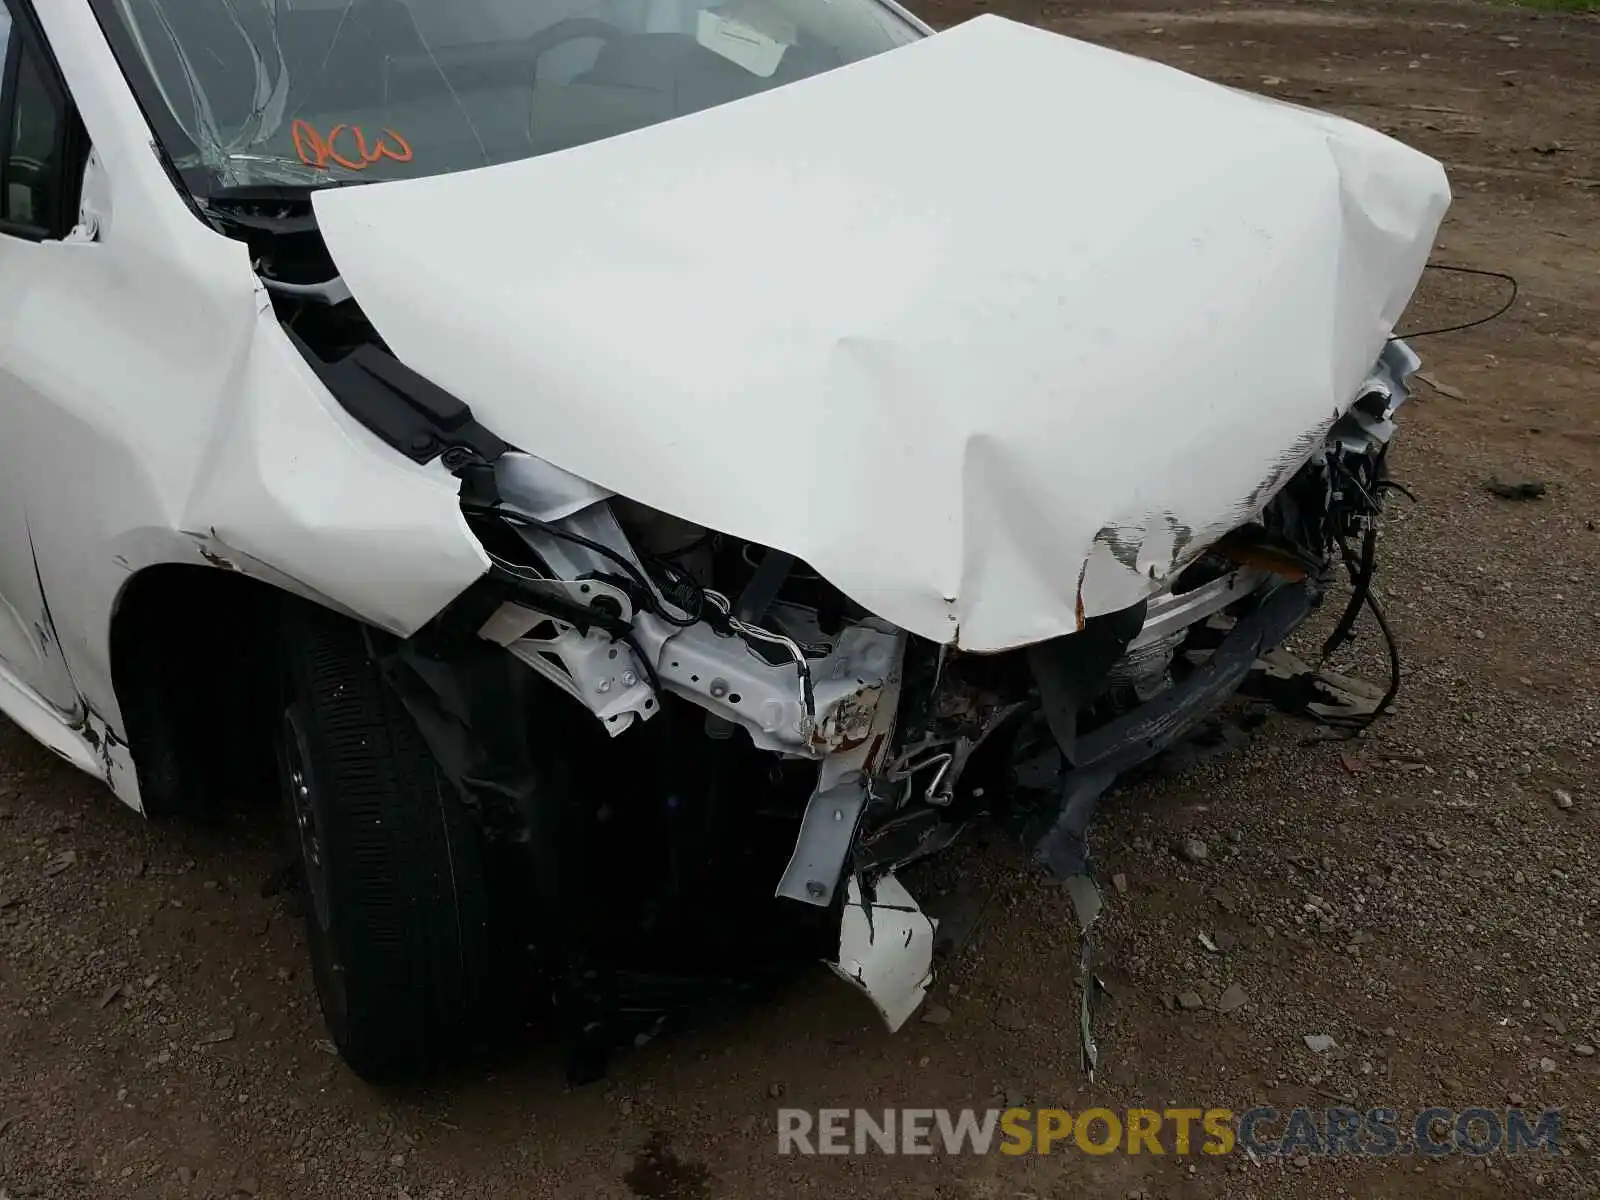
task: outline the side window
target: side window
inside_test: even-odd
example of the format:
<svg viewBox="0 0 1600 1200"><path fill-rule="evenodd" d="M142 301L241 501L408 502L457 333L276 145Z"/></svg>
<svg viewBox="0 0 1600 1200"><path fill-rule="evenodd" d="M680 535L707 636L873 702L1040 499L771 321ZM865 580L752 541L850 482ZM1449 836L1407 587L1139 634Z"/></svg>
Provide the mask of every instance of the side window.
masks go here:
<svg viewBox="0 0 1600 1200"><path fill-rule="evenodd" d="M7 6L0 6L0 43L4 49L4 67L0 82L0 232L35 238L60 237L76 221L77 183L69 183L83 163L72 151L78 139L72 136L70 107L37 37L37 27Z"/></svg>

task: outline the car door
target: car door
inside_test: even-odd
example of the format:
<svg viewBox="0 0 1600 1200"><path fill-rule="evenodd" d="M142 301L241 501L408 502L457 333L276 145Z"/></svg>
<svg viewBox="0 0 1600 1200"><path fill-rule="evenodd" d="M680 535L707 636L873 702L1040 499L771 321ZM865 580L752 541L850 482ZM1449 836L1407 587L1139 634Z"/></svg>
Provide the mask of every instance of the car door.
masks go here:
<svg viewBox="0 0 1600 1200"><path fill-rule="evenodd" d="M82 164L69 102L35 22L19 0L0 2L0 45L4 50L0 92L0 668L72 722L81 716L81 704L60 647L42 584L29 515L59 499L37 491L38 472L24 468L29 423L41 420L39 406L51 391L20 371L14 350L17 324L41 271L47 268L46 243L66 236L75 225ZM92 481L73 478L64 470L57 475L63 488L92 487Z"/></svg>

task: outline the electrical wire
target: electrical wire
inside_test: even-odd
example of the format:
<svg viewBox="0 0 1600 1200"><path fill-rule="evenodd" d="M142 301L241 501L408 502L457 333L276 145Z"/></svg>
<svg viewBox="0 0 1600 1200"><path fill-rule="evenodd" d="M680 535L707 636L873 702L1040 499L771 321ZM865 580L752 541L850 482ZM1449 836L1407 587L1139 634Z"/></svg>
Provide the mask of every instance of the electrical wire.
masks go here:
<svg viewBox="0 0 1600 1200"><path fill-rule="evenodd" d="M1358 493L1366 507L1359 515L1365 522L1359 556L1352 550L1338 529L1332 536L1349 577L1352 591L1350 601L1322 648L1319 669L1335 651L1351 639L1352 629L1363 607L1370 612L1384 639L1389 666L1389 683L1382 698L1369 712L1353 716L1323 718L1330 727L1341 730L1344 738L1356 737L1387 713L1400 689L1402 664L1398 644L1372 586L1376 571L1377 518L1381 515L1383 493L1394 490L1416 501L1409 489L1387 477L1386 468L1389 445L1385 444L1374 457L1357 459L1357 470L1352 470L1340 456L1330 456L1330 468Z"/></svg>
<svg viewBox="0 0 1600 1200"><path fill-rule="evenodd" d="M1392 335L1388 341L1408 340L1471 329L1497 319L1510 310L1519 297L1519 282L1514 276L1503 272L1454 265L1429 263L1423 269L1457 274L1497 279L1510 284L1510 293L1504 302L1490 314L1470 321L1448 326Z"/></svg>
<svg viewBox="0 0 1600 1200"><path fill-rule="evenodd" d="M1340 732L1340 740L1353 739L1369 728L1388 711L1400 691L1402 664L1398 644L1381 605L1371 587L1374 557L1369 547L1375 540L1375 529L1370 529L1359 562L1356 556L1343 541L1339 542L1345 566L1351 577L1353 590L1352 603L1345 615L1353 625L1354 614L1364 607L1371 613L1384 639L1389 669L1389 683L1382 697L1370 711L1346 717L1323 717L1324 723ZM1334 637L1330 637L1324 648L1324 661L1335 645ZM1343 617L1340 624L1343 629L1341 640L1348 638L1349 630Z"/></svg>
<svg viewBox="0 0 1600 1200"><path fill-rule="evenodd" d="M816 714L814 686L809 663L802 648L792 638L743 621L731 615L732 602L721 593L706 588L702 593L706 601L721 611L729 628L748 638L781 646L789 653L797 668L802 692L802 699L806 714L814 723Z"/></svg>
<svg viewBox="0 0 1600 1200"><path fill-rule="evenodd" d="M684 606L688 616L678 616L667 611L661 602L657 589L639 567L620 553L596 541L551 523L493 506L463 506L468 512L499 517L509 523L527 526L584 547L618 564L643 592L643 606L668 623L684 629L703 620L751 639L777 645L785 649L797 667L806 716L814 722L816 715L814 684L808 659L799 644L789 637L740 620L732 615L732 602L721 593L702 587L676 564L662 563L680 582L694 587L697 593L694 607ZM631 632L613 635L629 645L649 676L654 690L661 691L659 676ZM544 579L490 552L490 557L497 567L521 580L545 582ZM708 603L716 615L705 612Z"/></svg>

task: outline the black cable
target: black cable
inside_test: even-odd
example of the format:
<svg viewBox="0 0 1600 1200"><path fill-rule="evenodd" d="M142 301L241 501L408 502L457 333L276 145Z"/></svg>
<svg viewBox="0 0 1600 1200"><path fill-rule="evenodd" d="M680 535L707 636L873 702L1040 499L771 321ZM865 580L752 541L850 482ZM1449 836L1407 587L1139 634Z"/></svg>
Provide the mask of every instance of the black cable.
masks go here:
<svg viewBox="0 0 1600 1200"><path fill-rule="evenodd" d="M1352 587L1350 600L1335 627L1323 644L1320 658L1324 662L1350 639L1355 622L1368 594L1375 565L1375 528L1369 527L1363 539L1361 557L1359 563L1342 538L1338 540Z"/></svg>
<svg viewBox="0 0 1600 1200"><path fill-rule="evenodd" d="M1374 561L1370 549L1375 542L1375 530L1369 529L1360 561L1341 540L1340 545L1346 568L1351 577L1353 588L1352 604L1341 619L1340 628L1324 645L1324 659L1348 634L1355 615L1363 605L1371 612L1385 641L1389 667L1389 684L1383 696L1369 712L1351 717L1324 717L1324 724L1340 731L1342 740L1356 738L1388 712L1400 689L1402 664L1398 644L1381 605L1370 587L1375 572Z"/></svg>
<svg viewBox="0 0 1600 1200"><path fill-rule="evenodd" d="M1510 284L1510 294L1501 306L1488 315L1463 323L1432 329L1394 334L1388 340L1410 340L1422 337L1467 330L1491 322L1508 312L1517 300L1519 293L1518 279L1508 273L1453 265L1429 263L1423 269L1497 279Z"/></svg>
<svg viewBox="0 0 1600 1200"><path fill-rule="evenodd" d="M1413 504L1419 503L1418 499L1408 486L1393 480L1383 479L1378 482L1377 487L1379 494L1388 491L1393 491L1405 496Z"/></svg>
<svg viewBox="0 0 1600 1200"><path fill-rule="evenodd" d="M1359 733L1372 725L1381 716L1386 714L1400 691L1402 666L1398 644L1375 594L1368 588L1366 603L1385 639L1390 669L1390 683L1383 697L1369 715L1356 726L1355 732Z"/></svg>

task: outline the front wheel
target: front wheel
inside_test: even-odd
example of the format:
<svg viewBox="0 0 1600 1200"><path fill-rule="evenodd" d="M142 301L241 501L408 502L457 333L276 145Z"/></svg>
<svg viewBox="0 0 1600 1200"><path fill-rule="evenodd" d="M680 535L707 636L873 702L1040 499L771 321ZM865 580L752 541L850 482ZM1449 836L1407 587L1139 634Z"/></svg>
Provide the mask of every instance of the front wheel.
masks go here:
<svg viewBox="0 0 1600 1200"><path fill-rule="evenodd" d="M507 957L496 944L482 845L454 787L442 776L414 721L381 676L363 626L312 604L290 600L283 624L284 707L277 738L279 774L303 875L307 935L318 997L332 1040L353 1071L372 1082L414 1078L487 1046L507 1026L512 997L510 981L501 976Z"/></svg>

